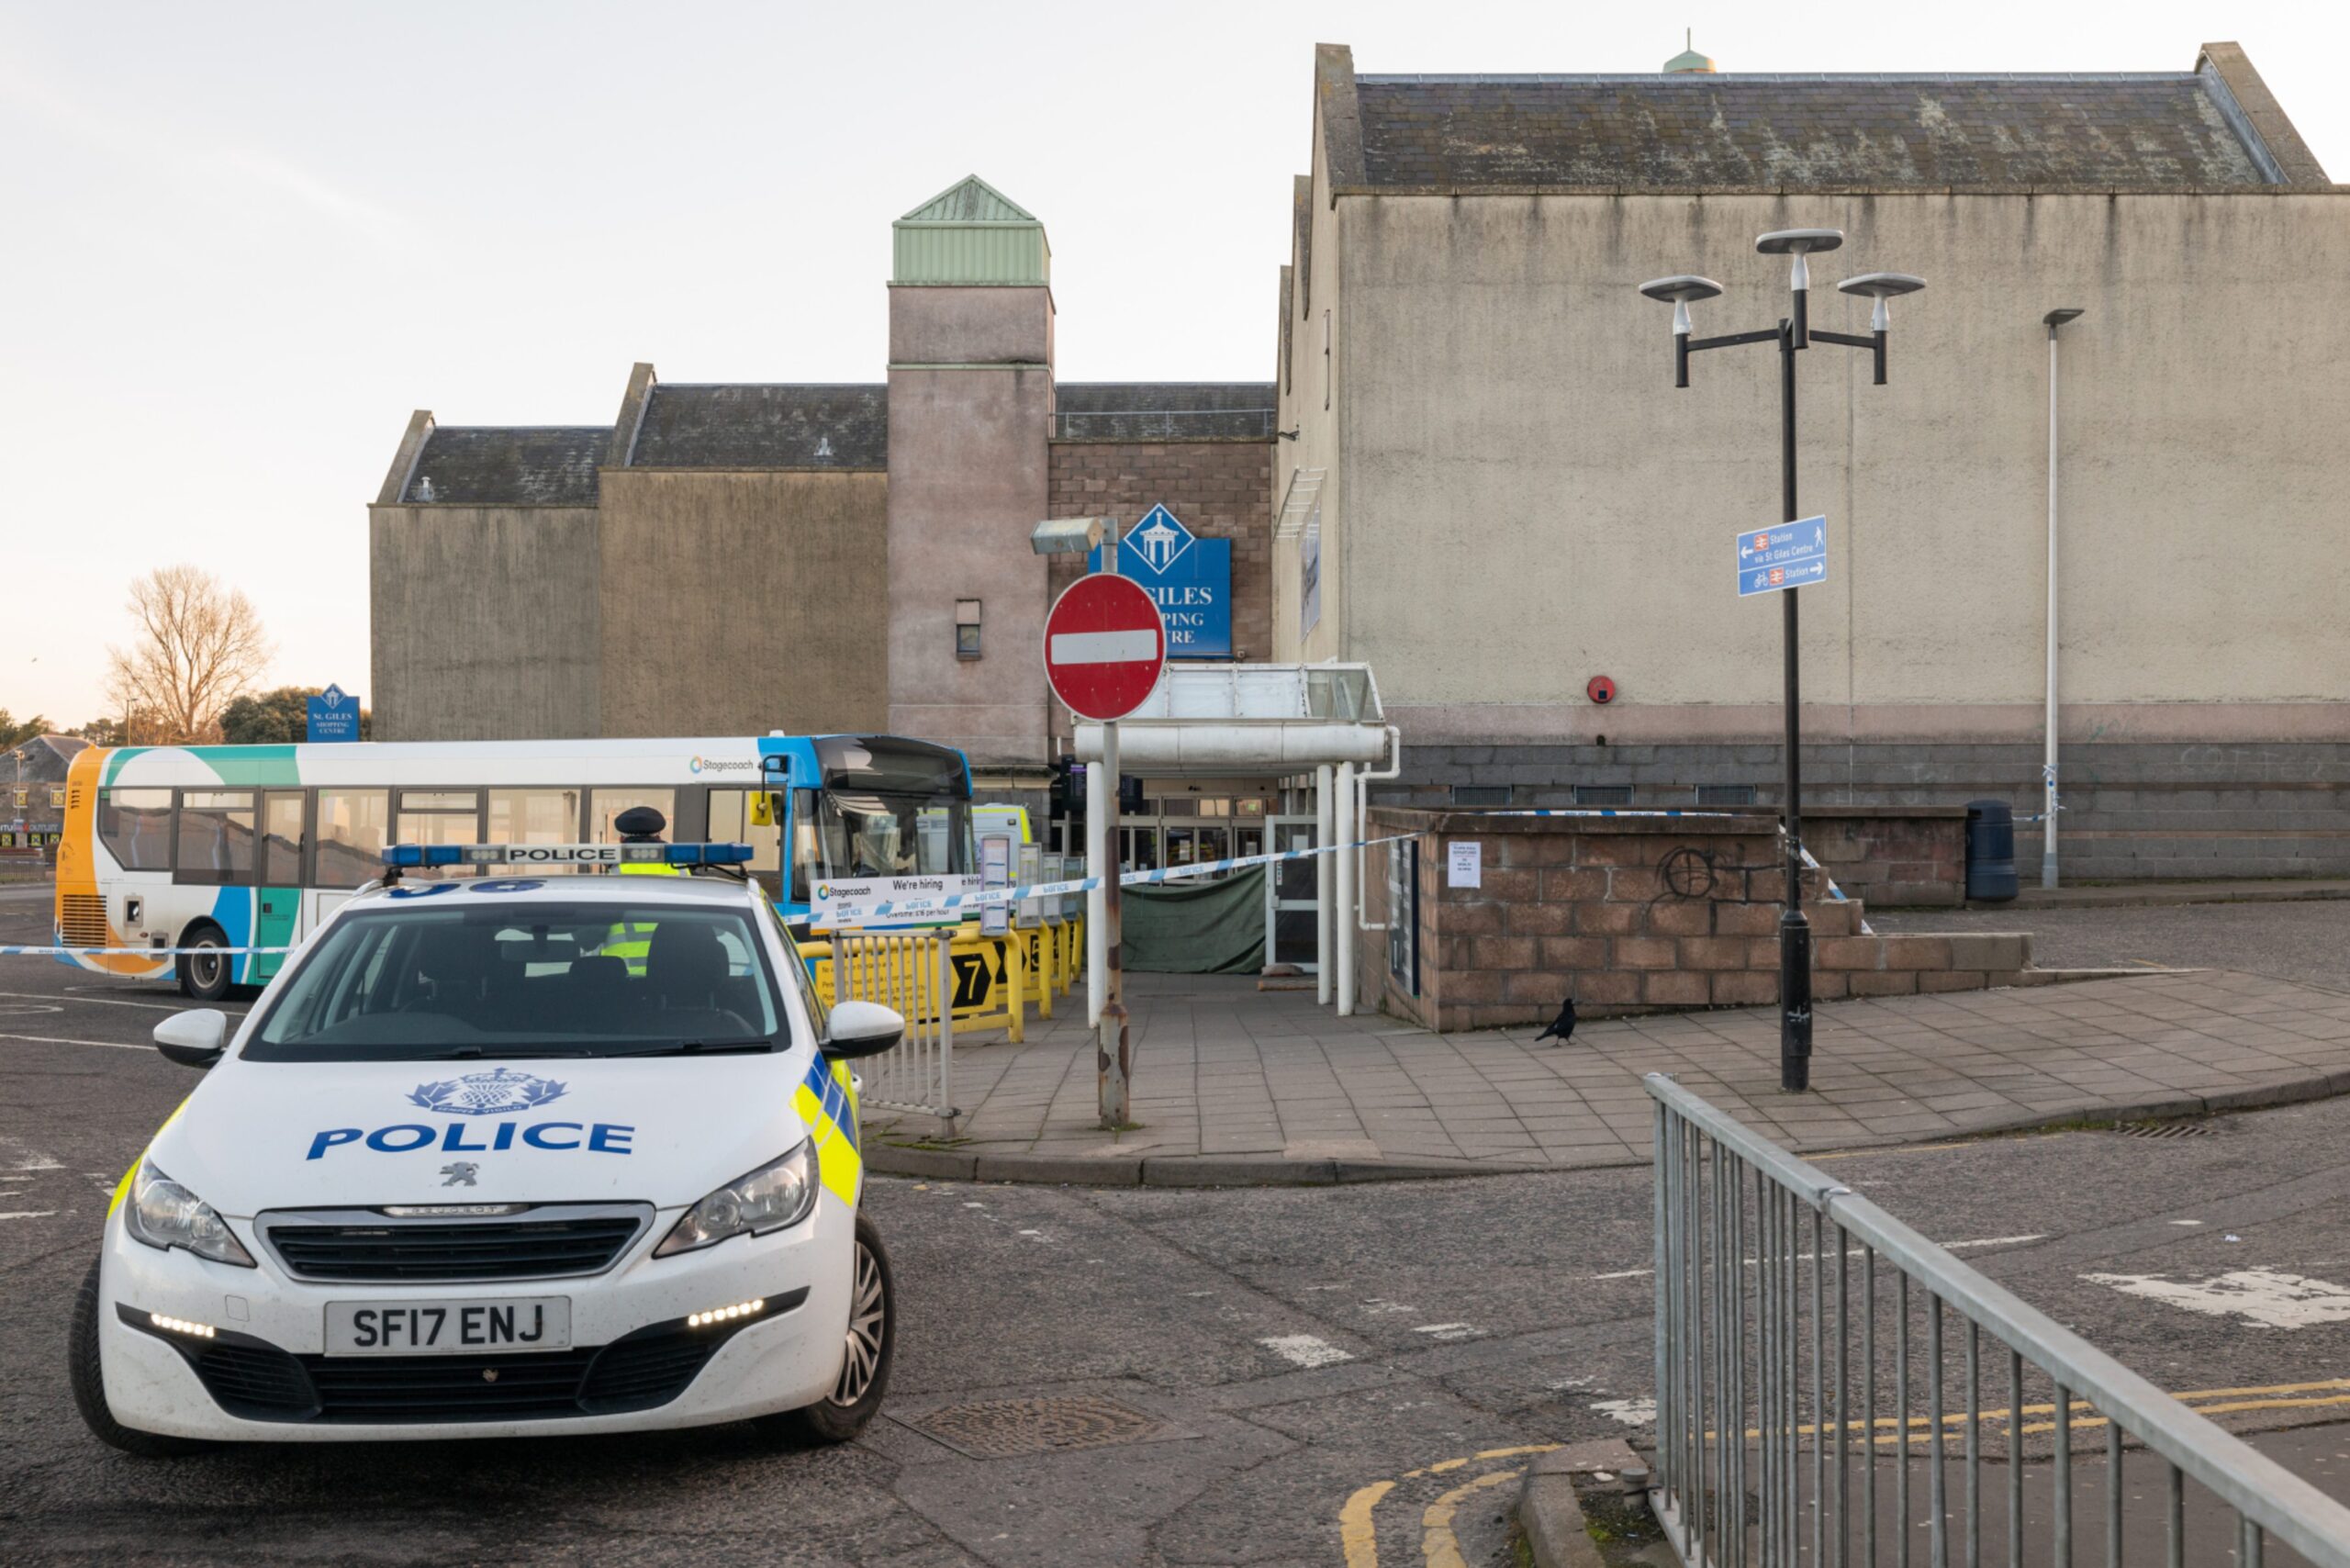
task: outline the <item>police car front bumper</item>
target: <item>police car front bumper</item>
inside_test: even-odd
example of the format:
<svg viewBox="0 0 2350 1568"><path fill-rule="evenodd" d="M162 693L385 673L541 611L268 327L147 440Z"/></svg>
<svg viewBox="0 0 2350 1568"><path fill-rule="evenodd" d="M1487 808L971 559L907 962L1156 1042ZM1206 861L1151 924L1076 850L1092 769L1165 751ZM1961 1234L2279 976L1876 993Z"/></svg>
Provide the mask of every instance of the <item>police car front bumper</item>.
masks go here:
<svg viewBox="0 0 2350 1568"><path fill-rule="evenodd" d="M854 1209L827 1192L808 1221L773 1236L736 1238L667 1259L650 1255L683 1210L664 1209L616 1265L595 1277L469 1284L329 1284L290 1278L258 1242L250 1220L229 1222L259 1267L248 1270L153 1249L127 1236L119 1215L109 1221L101 1264L98 1326L106 1402L116 1421L146 1433L208 1439L274 1442L424 1439L673 1428L737 1420L811 1405L832 1392L842 1365L855 1263ZM330 1303L415 1301L444 1305L559 1296L568 1301L569 1350L375 1356L327 1354L327 1309ZM755 1300L757 1312L694 1321Z"/></svg>

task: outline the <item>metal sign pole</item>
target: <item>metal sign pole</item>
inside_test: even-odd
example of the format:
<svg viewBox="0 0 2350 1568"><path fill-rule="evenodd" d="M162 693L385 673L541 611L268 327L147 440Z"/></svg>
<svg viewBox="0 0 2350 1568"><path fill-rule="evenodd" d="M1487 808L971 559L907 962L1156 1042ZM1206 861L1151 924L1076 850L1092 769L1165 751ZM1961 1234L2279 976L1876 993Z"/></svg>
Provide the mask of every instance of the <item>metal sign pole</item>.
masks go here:
<svg viewBox="0 0 2350 1568"><path fill-rule="evenodd" d="M1793 588L1783 591L1786 890L1780 931L1781 1058L1783 1091L1807 1092L1812 1050L1811 976L1811 932L1802 904L1803 857L1800 813L1800 760L1798 593ZM1783 419L1783 515L1789 523L1796 521L1796 360L1804 323L1798 319L1781 324ZM1795 294L1800 313L1804 293Z"/></svg>
<svg viewBox="0 0 2350 1568"><path fill-rule="evenodd" d="M1119 879L1123 868L1119 837L1120 786L1119 724L1113 719L1102 725L1104 882L1102 890L1104 989L1098 1025L1097 1059L1100 1126L1112 1131L1130 1126L1130 1042L1127 1014L1123 1002L1121 891ZM1112 527L1101 545L1101 571L1108 576L1117 574L1119 545L1116 529Z"/></svg>

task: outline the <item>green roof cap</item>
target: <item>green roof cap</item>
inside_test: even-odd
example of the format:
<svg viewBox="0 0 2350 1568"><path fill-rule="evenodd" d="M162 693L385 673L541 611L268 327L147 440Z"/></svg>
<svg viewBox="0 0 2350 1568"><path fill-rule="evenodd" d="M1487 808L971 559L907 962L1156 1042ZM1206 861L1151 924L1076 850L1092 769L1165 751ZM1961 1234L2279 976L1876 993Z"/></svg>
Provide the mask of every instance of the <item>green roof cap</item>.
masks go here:
<svg viewBox="0 0 2350 1568"><path fill-rule="evenodd" d="M922 204L893 223L893 286L1042 286L1049 282L1049 248L1041 221L974 174Z"/></svg>

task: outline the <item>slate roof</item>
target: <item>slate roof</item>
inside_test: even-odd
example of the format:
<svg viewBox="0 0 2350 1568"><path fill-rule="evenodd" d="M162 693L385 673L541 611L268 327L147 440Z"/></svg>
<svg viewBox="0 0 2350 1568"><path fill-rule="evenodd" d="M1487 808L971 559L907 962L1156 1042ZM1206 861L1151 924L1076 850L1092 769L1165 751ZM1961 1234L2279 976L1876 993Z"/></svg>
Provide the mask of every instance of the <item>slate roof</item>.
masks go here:
<svg viewBox="0 0 2350 1568"><path fill-rule="evenodd" d="M630 460L632 467L763 469L816 467L886 470L888 459L887 387L881 385L769 384L656 384L653 388Z"/></svg>
<svg viewBox="0 0 2350 1568"><path fill-rule="evenodd" d="M610 425L581 427L435 427L405 483L400 500L410 503L594 506L598 498L597 470L611 437Z"/></svg>
<svg viewBox="0 0 2350 1568"><path fill-rule="evenodd" d="M1058 439L1139 442L1244 438L1270 439L1275 430L1276 389L1274 383L1058 383L1056 388L1057 417L1055 433Z"/></svg>
<svg viewBox="0 0 2350 1568"><path fill-rule="evenodd" d="M1434 190L1505 187L1794 188L2089 187L2107 191L2243 187L2285 184L2285 175L2217 73L2131 74L1357 76L1361 176L1368 188Z"/></svg>

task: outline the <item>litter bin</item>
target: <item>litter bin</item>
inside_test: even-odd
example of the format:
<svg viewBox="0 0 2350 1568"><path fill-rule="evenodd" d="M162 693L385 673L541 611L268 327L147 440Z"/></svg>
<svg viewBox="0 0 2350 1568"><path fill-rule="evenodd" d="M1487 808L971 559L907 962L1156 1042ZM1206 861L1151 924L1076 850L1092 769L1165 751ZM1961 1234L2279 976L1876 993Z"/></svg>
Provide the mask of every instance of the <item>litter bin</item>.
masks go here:
<svg viewBox="0 0 2350 1568"><path fill-rule="evenodd" d="M1965 896L1970 901L2001 902L2017 898L2020 888L2015 861L2013 811L2009 802L1994 800L1979 800L1967 802Z"/></svg>

